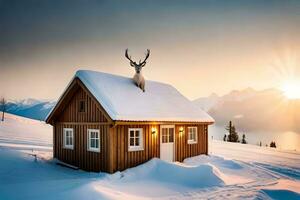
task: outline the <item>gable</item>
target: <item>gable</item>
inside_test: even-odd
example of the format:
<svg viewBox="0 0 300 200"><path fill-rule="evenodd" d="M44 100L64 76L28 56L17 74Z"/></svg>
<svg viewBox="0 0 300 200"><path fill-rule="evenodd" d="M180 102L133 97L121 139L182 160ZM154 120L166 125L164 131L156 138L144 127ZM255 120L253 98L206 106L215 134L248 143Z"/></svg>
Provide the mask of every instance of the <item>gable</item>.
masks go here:
<svg viewBox="0 0 300 200"><path fill-rule="evenodd" d="M54 108L49 115L46 120L47 123L53 124L53 122L110 122L111 120L106 112L99 103L85 87L82 83L78 78L74 78L72 82L71 82L66 90L63 94ZM85 112L80 112L80 102L84 102Z"/></svg>

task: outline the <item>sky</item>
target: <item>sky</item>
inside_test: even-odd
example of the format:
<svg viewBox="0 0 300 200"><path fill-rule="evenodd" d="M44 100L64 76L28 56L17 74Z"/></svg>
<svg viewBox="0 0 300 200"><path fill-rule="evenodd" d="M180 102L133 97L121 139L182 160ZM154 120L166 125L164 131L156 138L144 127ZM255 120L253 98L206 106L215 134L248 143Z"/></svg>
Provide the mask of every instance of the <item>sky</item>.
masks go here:
<svg viewBox="0 0 300 200"><path fill-rule="evenodd" d="M214 93L222 95L232 90L250 87L258 90L267 88L278 87L281 82L292 77L300 77L300 1L255 1L224 1L210 0L162 1L154 0L150 1L136 0L123 1L69 0L28 0L24 1L8 0L0 0L0 96L4 96L8 99L36 98L43 99L57 99L61 94L77 70L86 69L106 72L130 77L134 75L134 70L124 56L125 49L129 47L129 52L136 61L143 57L145 50L149 48L151 53L147 63L143 70L143 74L147 80L154 80L169 83L176 87L179 91L191 100Z"/></svg>

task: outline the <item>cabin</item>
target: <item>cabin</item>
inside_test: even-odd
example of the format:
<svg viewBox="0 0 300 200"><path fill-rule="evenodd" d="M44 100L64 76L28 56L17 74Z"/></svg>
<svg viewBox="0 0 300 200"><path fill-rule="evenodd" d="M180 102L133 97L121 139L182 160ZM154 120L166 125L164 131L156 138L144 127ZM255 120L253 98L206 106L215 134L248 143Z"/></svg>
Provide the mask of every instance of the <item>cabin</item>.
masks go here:
<svg viewBox="0 0 300 200"><path fill-rule="evenodd" d="M53 156L61 162L88 171L112 173L136 166L156 157L169 162L177 161L182 162L185 158L208 153L208 125L214 123L213 119L206 113L195 106L172 86L168 84L152 81L146 81L146 88L145 93L134 85L131 78L94 71L80 70L75 75L46 119L46 122L53 126Z"/></svg>

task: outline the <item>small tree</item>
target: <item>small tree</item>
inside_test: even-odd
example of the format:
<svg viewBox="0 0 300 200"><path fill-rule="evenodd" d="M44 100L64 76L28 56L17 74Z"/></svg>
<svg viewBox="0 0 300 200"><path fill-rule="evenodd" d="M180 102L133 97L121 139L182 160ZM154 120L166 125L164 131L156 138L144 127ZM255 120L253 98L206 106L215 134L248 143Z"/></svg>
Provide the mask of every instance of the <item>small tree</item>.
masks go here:
<svg viewBox="0 0 300 200"><path fill-rule="evenodd" d="M227 136L228 135L224 134L223 141L226 141Z"/></svg>
<svg viewBox="0 0 300 200"><path fill-rule="evenodd" d="M275 141L273 141L270 143L270 147L275 148L276 148L276 144Z"/></svg>
<svg viewBox="0 0 300 200"><path fill-rule="evenodd" d="M2 113L2 117L1 121L4 121L5 114L6 108L6 102L5 98L2 98L0 102L0 106Z"/></svg>
<svg viewBox="0 0 300 200"><path fill-rule="evenodd" d="M244 144L247 144L247 142L245 138L245 134L243 134L242 138L242 142L240 143Z"/></svg>
<svg viewBox="0 0 300 200"><path fill-rule="evenodd" d="M262 142L260 140L259 146L261 147L262 146Z"/></svg>
<svg viewBox="0 0 300 200"><path fill-rule="evenodd" d="M227 136L227 141L232 142L239 142L239 138L238 133L237 134L234 124L233 126L231 121L230 120L228 127L227 125L226 129L229 133L228 138Z"/></svg>

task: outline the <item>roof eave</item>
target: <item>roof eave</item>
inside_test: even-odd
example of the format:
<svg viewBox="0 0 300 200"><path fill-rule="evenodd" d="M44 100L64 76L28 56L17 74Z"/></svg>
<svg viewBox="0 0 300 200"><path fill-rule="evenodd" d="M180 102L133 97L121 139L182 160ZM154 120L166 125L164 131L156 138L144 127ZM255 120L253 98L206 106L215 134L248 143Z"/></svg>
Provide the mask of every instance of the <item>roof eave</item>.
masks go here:
<svg viewBox="0 0 300 200"><path fill-rule="evenodd" d="M148 124L152 125L169 124L201 124L210 125L214 124L214 121L146 121L148 120L143 121L125 120L115 120L114 123L116 125L120 125L137 124Z"/></svg>

